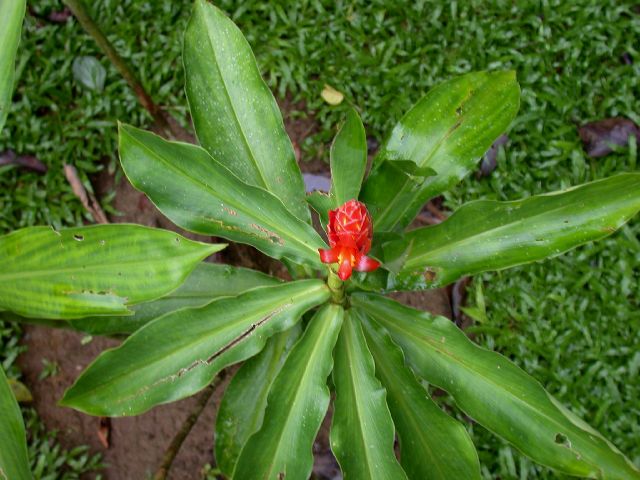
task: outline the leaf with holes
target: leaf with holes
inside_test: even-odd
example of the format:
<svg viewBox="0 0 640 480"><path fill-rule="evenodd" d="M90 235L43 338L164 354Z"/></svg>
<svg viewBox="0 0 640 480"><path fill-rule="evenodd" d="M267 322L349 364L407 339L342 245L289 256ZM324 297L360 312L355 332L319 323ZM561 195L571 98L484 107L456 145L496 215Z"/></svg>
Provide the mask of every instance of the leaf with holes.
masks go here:
<svg viewBox="0 0 640 480"><path fill-rule="evenodd" d="M177 400L193 394L208 385L222 368L255 355L262 349L267 338L294 325L305 311L328 300L328 286L319 280L305 280L280 285L257 288L235 297L222 298L203 307L183 309L156 319L131 335L120 347L102 353L83 373L65 394L60 404L94 415L105 416L126 416L139 414L159 404Z"/></svg>
<svg viewBox="0 0 640 480"><path fill-rule="evenodd" d="M352 296L352 304L366 312L369 318L386 328L405 353L407 361L418 375L433 385L449 392L463 411L477 422L505 439L535 461L569 475L607 480L625 480L640 479L640 471L612 445L597 432L563 407L545 391L539 383L505 357L477 346L447 318L434 316L402 305L390 299L374 294L357 293Z"/></svg>
<svg viewBox="0 0 640 480"><path fill-rule="evenodd" d="M178 289L161 298L148 302L138 304L131 307L132 315L126 316L101 316L70 320L71 327L95 335L131 334L154 319L177 310L188 307L201 307L220 297L235 296L254 288L262 286L276 285L281 282L275 278L254 270L226 265L201 262Z"/></svg>
<svg viewBox="0 0 640 480"><path fill-rule="evenodd" d="M225 245L194 242L172 232L135 225L114 224L56 230L49 227L31 227L19 230L0 238L0 264L4 266L0 274L0 308L30 318L69 319L95 315L131 314L127 306L161 297L178 287L203 258L222 249Z"/></svg>
<svg viewBox="0 0 640 480"><path fill-rule="evenodd" d="M372 171L363 188L361 199L369 206L377 231L389 231L407 226L427 201L449 189L475 168L476 164L493 143L510 124L519 107L520 90L513 71L476 72L461 76L440 84L427 93L396 125L376 157ZM403 162L411 162L416 166L413 172L403 166ZM430 174L415 174L426 168L433 171L436 175Z"/></svg>
<svg viewBox="0 0 640 480"><path fill-rule="evenodd" d="M490 270L498 270L558 255L586 242L603 238L615 232L640 210L640 173L626 173L589 183L566 190L509 202L481 200L465 204L445 221L437 225L416 229L405 234L401 240L389 242L384 247L385 262L393 262L401 258L402 267L398 274L390 274L387 285L397 289L420 289L448 285L463 276Z"/></svg>

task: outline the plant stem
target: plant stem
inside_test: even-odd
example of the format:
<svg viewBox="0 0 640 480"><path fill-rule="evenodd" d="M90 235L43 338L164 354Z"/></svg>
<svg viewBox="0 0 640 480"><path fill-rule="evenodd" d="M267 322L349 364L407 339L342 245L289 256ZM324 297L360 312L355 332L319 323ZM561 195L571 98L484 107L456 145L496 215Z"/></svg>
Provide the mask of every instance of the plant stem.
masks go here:
<svg viewBox="0 0 640 480"><path fill-rule="evenodd" d="M133 72L127 63L117 52L110 41L106 37L98 25L96 24L82 0L64 0L64 2L72 12L84 29L96 42L101 49L107 56L129 85L133 90L140 103L152 116L157 125L167 134L171 136L179 136L182 132L176 132L169 123L164 113L153 101ZM182 130L179 126L175 127Z"/></svg>
<svg viewBox="0 0 640 480"><path fill-rule="evenodd" d="M168 474L173 462L179 451L184 441L192 429L217 387L224 379L226 375L226 370L224 370L198 395L196 405L194 409L185 420L182 426L171 442L165 453L161 464L154 476L152 480L165 480Z"/></svg>
<svg viewBox="0 0 640 480"><path fill-rule="evenodd" d="M345 301L345 296L344 283L330 267L329 272L327 280L327 284L329 287L331 294L331 299L332 303L343 305Z"/></svg>

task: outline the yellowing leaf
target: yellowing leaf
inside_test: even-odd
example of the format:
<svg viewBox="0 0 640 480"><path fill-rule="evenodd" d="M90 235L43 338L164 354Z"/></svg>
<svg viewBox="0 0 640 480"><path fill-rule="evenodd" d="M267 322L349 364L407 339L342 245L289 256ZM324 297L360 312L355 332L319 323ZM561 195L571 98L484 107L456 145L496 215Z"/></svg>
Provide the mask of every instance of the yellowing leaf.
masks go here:
<svg viewBox="0 0 640 480"><path fill-rule="evenodd" d="M341 104L344 99L344 94L327 84L326 83L321 93L321 97L322 97L324 101L330 105L335 106Z"/></svg>

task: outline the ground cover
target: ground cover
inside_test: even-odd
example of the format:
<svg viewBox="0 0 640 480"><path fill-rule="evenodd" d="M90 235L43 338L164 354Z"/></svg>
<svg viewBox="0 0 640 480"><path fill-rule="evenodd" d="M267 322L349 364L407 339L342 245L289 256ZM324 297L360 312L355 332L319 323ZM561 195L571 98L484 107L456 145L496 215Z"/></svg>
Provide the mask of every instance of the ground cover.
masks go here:
<svg viewBox="0 0 640 480"><path fill-rule="evenodd" d="M497 166L487 179L469 178L445 199L448 209L473 198L510 199L585 182L617 172L637 169L637 153L633 148L596 160L584 155L576 127L589 121L622 115L640 124L640 51L640 14L632 2L565 2L396 2L384 1L326 2L219 2L248 37L270 86L288 107L288 117L306 125L298 144L304 161L327 157L327 146L344 109L327 105L319 95L326 83L345 94L346 102L360 106L372 148L411 104L437 82L471 70L515 68L522 87L522 105ZM640 224L637 220L610 239L581 248L558 259L476 278L473 290L482 283L487 314L475 314L477 322L469 329L480 343L500 351L538 378L550 391L627 453L636 463L640 462L640 414L638 280ZM73 20L51 16L63 10L59 1L43 0L33 3L23 36L14 107L0 139L0 153L10 148L20 155L34 155L49 168L44 175L12 166L0 166L0 232L32 224L73 225L88 219L61 172L63 162L76 165L87 187L99 170L116 170L115 125L116 119L143 126L151 121L118 74ZM128 58L155 99L184 124L186 107L180 56L182 35L191 2L102 1L92 5L93 13L121 53ZM557 478L476 426L470 424L487 478ZM106 73L103 90L86 87L72 71L75 59L85 56L95 57ZM108 195L102 199L107 211L112 203ZM11 350L4 350L0 358L9 358Z"/></svg>

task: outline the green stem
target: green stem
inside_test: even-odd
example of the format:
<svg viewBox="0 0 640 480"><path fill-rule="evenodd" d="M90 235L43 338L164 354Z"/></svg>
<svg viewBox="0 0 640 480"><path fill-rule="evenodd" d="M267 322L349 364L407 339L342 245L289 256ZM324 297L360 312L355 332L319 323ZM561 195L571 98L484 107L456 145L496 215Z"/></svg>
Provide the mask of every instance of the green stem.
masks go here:
<svg viewBox="0 0 640 480"><path fill-rule="evenodd" d="M345 294L344 283L330 267L329 270L329 274L327 280L327 284L329 287L331 294L331 302L337 304L344 304L346 299Z"/></svg>

